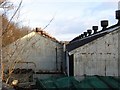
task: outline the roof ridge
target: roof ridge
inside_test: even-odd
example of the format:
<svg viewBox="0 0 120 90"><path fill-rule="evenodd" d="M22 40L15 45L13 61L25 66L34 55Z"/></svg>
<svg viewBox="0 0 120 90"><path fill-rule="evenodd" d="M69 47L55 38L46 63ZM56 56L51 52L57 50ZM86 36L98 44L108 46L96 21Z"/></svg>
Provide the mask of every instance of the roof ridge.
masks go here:
<svg viewBox="0 0 120 90"><path fill-rule="evenodd" d="M62 43L56 39L56 38L52 36L48 33L40 28L36 28L34 31L39 34L50 39L59 43Z"/></svg>

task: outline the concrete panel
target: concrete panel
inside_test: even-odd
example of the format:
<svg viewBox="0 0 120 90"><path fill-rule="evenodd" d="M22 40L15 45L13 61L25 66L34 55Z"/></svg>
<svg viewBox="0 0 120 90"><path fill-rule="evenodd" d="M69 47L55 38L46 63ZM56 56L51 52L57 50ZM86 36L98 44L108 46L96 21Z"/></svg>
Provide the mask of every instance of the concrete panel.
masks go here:
<svg viewBox="0 0 120 90"><path fill-rule="evenodd" d="M88 75L99 75L106 76L104 75L111 76L118 76L118 66L120 66L116 63L118 63L118 31L115 31L111 33L104 36L93 41L78 48L72 51L71 53L74 54L75 58L75 63L74 67L75 65L74 71L76 72L74 72L76 76L81 76L85 74Z"/></svg>
<svg viewBox="0 0 120 90"><path fill-rule="evenodd" d="M100 61L92 60L94 61L89 61L84 65L86 65L85 70L86 75L105 75L105 71L104 70L105 66L104 61Z"/></svg>
<svg viewBox="0 0 120 90"><path fill-rule="evenodd" d="M118 61L116 60L106 60L106 76L118 76Z"/></svg>
<svg viewBox="0 0 120 90"><path fill-rule="evenodd" d="M5 48L4 47L4 51L5 53L3 54L4 60L8 61L6 60L8 60L9 63L13 61L13 62L17 61L26 62L30 62L28 63L24 63L20 65L20 63L16 65L16 68L18 68L22 66L22 68L30 68L34 69L38 71L56 71L58 69L60 71L62 62L64 61L63 54L63 48L62 44L59 43L50 39L51 38L47 38L38 34L34 32L31 33L24 37L20 39L14 43ZM11 55L11 59L10 57Z"/></svg>
<svg viewBox="0 0 120 90"><path fill-rule="evenodd" d="M84 75L84 62L81 60L80 60L74 63L74 75L76 76L80 76Z"/></svg>
<svg viewBox="0 0 120 90"><path fill-rule="evenodd" d="M120 28L118 31L118 76L120 76Z"/></svg>

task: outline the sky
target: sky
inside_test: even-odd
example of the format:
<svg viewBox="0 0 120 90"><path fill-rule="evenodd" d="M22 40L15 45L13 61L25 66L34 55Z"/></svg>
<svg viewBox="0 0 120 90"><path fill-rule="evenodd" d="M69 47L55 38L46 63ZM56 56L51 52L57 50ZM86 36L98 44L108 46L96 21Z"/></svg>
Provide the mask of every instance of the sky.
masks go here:
<svg viewBox="0 0 120 90"><path fill-rule="evenodd" d="M15 22L19 21L21 25L28 26L32 28L40 27L43 29L50 21L53 17L54 17L53 21L50 24L45 30L47 32L52 36L56 38L57 40L62 41L67 41L71 40L85 31L87 31L87 29L92 29L92 26L96 25L99 26L99 30L101 30L100 21L103 20L109 20L109 26L110 26L117 23L117 21L115 18L115 11L118 10L118 1L120 0L23 0L22 7L20 8L19 15L19 19ZM12 2L13 2L16 7L17 7L20 1L21 0L8 0Z"/></svg>

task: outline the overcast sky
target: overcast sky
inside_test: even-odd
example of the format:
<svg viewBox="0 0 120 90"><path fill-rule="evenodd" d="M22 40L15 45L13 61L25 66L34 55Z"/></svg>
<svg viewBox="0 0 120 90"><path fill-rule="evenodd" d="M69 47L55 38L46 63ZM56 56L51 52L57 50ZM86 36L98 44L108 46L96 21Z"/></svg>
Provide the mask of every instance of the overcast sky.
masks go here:
<svg viewBox="0 0 120 90"><path fill-rule="evenodd" d="M118 8L118 2L119 0L80 0L23 0L22 6L20 10L20 16L19 21L21 21L21 24L32 28L39 27L43 28L48 24L52 17L54 17L54 19L52 22L45 30L46 31L51 35L55 37L56 39L64 41L66 40L70 40L79 35L88 29L92 29L90 28L94 25L98 25L99 26L99 30L101 29L100 26L100 21L104 19L107 20L105 19L109 20L109 26L114 24L118 21L115 18L115 12ZM17 6L20 1L21 0L9 0L11 1Z"/></svg>

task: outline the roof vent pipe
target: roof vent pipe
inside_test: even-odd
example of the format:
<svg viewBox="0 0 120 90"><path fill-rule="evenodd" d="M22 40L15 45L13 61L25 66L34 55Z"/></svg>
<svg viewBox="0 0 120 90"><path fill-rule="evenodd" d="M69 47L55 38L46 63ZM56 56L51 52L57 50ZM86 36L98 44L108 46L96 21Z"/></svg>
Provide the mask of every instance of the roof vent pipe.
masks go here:
<svg viewBox="0 0 120 90"><path fill-rule="evenodd" d="M94 30L94 34L97 33L98 27L99 26L93 26L92 29Z"/></svg>
<svg viewBox="0 0 120 90"><path fill-rule="evenodd" d="M84 32L84 36L87 37L87 32Z"/></svg>
<svg viewBox="0 0 120 90"><path fill-rule="evenodd" d="M82 38L80 34L79 39L81 39Z"/></svg>
<svg viewBox="0 0 120 90"><path fill-rule="evenodd" d="M85 37L84 36L84 34L81 34L81 38Z"/></svg>
<svg viewBox="0 0 120 90"><path fill-rule="evenodd" d="M88 36L90 36L92 32L93 31L89 29L87 30Z"/></svg>
<svg viewBox="0 0 120 90"><path fill-rule="evenodd" d="M101 26L104 28L101 30L105 30L108 25L108 20L102 20L101 22Z"/></svg>
<svg viewBox="0 0 120 90"><path fill-rule="evenodd" d="M118 23L116 24L120 25L120 10L117 10L116 13L116 19L118 19Z"/></svg>

